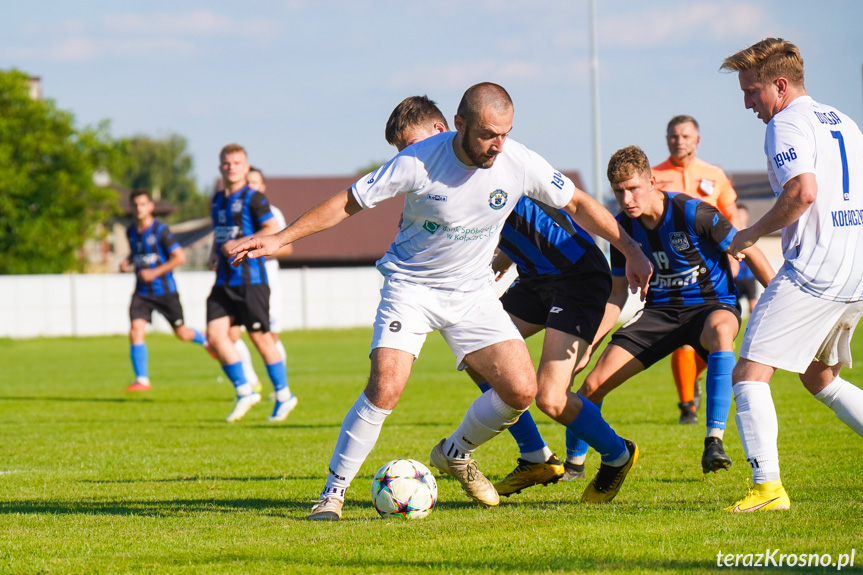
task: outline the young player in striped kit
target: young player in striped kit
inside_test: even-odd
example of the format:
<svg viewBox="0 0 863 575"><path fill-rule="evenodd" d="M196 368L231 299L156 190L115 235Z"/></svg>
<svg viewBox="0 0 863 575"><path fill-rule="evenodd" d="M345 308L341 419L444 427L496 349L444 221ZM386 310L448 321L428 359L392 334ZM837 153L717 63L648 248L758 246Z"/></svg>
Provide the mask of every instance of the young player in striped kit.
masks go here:
<svg viewBox="0 0 863 575"><path fill-rule="evenodd" d="M863 133L848 116L829 106L814 101L805 90L803 60L797 47L781 38L767 38L725 59L721 69L737 72L746 107L767 125L765 141L769 180L778 199L772 208L752 226L739 232L730 245L732 255L753 245L760 237L781 229L785 264L767 288L749 320L733 376L738 428L755 483L746 496L726 510L733 512L781 510L790 508L790 500L781 482L777 443L778 423L769 384L776 368L798 373L805 388L859 435L863 435L863 391L839 376L842 364L851 366L850 339L863 311L863 156Z"/></svg>
<svg viewBox="0 0 863 575"><path fill-rule="evenodd" d="M185 254L165 224L152 216L156 205L147 190L135 190L130 195L130 201L135 212L135 222L126 229L131 252L129 257L121 262L119 270L126 272L134 268L136 275L136 284L130 307L130 354L136 380L125 389L130 392L150 390L148 351L145 341L146 326L151 320L153 310L158 311L167 319L178 338L208 347L206 337L200 332L185 325L183 312L172 271L185 262Z"/></svg>

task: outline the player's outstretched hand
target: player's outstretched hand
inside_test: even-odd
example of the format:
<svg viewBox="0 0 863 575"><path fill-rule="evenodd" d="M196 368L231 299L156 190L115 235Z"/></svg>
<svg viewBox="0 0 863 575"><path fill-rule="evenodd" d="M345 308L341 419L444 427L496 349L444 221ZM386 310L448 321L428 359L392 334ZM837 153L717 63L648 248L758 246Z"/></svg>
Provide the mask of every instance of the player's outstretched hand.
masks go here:
<svg viewBox="0 0 863 575"><path fill-rule="evenodd" d="M758 238L752 231L752 228L747 228L737 232L737 233L732 240L728 249L728 253L739 260L743 259L743 254L739 253L743 250L755 244Z"/></svg>
<svg viewBox="0 0 863 575"><path fill-rule="evenodd" d="M269 256L275 254L277 250L281 247L279 240L275 235L268 235L253 237L229 250L228 256L235 256L230 265L237 267L247 260L263 256Z"/></svg>
<svg viewBox="0 0 863 575"><path fill-rule="evenodd" d="M626 261L626 275L630 288L632 294L639 293L640 301L645 301L647 293L650 278L653 272L653 268L650 262L644 254L639 250L634 257L628 257Z"/></svg>

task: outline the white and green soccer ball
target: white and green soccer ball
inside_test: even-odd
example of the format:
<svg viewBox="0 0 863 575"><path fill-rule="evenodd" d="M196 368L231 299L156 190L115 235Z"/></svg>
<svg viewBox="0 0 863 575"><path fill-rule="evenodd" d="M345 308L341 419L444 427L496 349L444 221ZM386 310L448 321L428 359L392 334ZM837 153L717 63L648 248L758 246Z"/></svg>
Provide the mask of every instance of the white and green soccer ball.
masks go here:
<svg viewBox="0 0 863 575"><path fill-rule="evenodd" d="M427 516L435 506L437 499L437 485L434 476L426 466L414 459L396 459L385 464L375 474L371 488L371 497L375 508L382 517L399 516L409 519L417 519Z"/></svg>

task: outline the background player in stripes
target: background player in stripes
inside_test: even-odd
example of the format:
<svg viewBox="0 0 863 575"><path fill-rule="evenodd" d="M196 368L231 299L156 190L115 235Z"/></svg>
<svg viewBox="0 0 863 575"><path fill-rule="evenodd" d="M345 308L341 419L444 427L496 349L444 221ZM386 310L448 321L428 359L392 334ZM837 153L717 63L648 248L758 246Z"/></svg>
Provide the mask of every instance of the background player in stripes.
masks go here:
<svg viewBox="0 0 863 575"><path fill-rule="evenodd" d="M214 194L212 202L212 216L214 228L214 240L211 262L216 268L216 280L207 301L208 339L218 355L224 371L235 387L237 398L234 408L227 418L228 422L238 421L262 398L246 379L240 360L229 333L232 324L245 325L251 339L263 358L276 394L276 404L268 421L283 421L298 402L288 387L286 367L269 333L269 289L263 260L248 261L233 267L229 262L228 250L253 236L278 231L277 225L264 195L250 188L246 179L249 169L246 152L239 144L228 144L220 152L220 169L225 189Z"/></svg>
<svg viewBox="0 0 863 575"><path fill-rule="evenodd" d="M651 258L655 269L644 308L617 331L584 382L580 392L593 402L600 402L609 392L684 344L690 345L707 361L706 388L707 429L702 458L702 471L706 473L729 467L732 461L724 451L722 440L731 403L731 372L735 363L733 343L740 327L740 318L727 251L736 230L713 206L684 194L663 192L656 188L647 157L639 147L629 146L614 153L609 161L607 175L621 210L617 218L623 229L637 241L646 255ZM612 248L611 261L613 281L612 294L599 334L605 334L616 322L627 296L627 280L621 267L624 261L620 253ZM761 251L753 246L744 251L757 278L766 286L774 272Z"/></svg>
<svg viewBox="0 0 863 575"><path fill-rule="evenodd" d="M728 178L722 169L697 157L697 151L701 140L698 122L693 117L686 115L677 115L668 122L666 133L666 141L670 156L662 163L652 168L658 189L671 192L681 192L709 203L720 211L736 228L740 229L735 202L737 195ZM672 353L671 362L673 375L678 392L680 413L679 424L697 424L697 411L701 397L700 385L698 381L706 366L691 346L684 346ZM736 259L732 264L732 271L736 273Z"/></svg>
<svg viewBox="0 0 863 575"><path fill-rule="evenodd" d="M391 197L405 196L405 207L401 228L391 248L377 264L386 278L371 345L372 372L367 386L345 418L330 463L326 485L309 519L340 519L345 492L379 436L383 422L397 403L428 331L440 331L456 355L458 366L469 365L489 377L492 390L473 401L459 427L431 450L432 465L456 478L471 498L486 506L498 505L500 495L478 469L471 453L517 420L536 395L536 375L525 344L493 293L490 262L502 225L522 194L565 208L579 221L628 254L627 270L635 290L645 289L650 273L649 263L608 213L538 155L506 137L512 128L513 102L502 86L483 82L466 90L455 118L456 133L440 133L408 147L376 171L312 209L277 235L253 238L232 250L236 263L274 253L278 247L333 226L361 210ZM634 459L634 453L621 440L614 465L620 471ZM600 417L587 425L600 435L603 422ZM581 415L589 419L590 411L582 410Z"/></svg>
<svg viewBox="0 0 863 575"><path fill-rule="evenodd" d="M767 38L725 59L720 69L737 72L745 106L767 125L764 148L768 163L768 176L777 199L773 207L752 226L740 231L730 245L732 255L753 245L760 237L781 229L785 264L765 291L748 322L733 376L737 424L746 456L752 468L754 486L745 497L727 509L733 512L760 511L788 509L791 502L781 482L777 444L778 422L769 384L776 368L798 373L805 388L859 435L863 435L863 391L839 376L842 364L851 366L850 339L863 311L863 189L863 135L857 125L844 113L813 100L805 90L803 60L796 45L779 38Z"/></svg>
<svg viewBox="0 0 863 575"><path fill-rule="evenodd" d="M152 313L155 309L166 318L179 339L207 346L206 337L200 332L185 325L183 312L172 271L185 262L185 255L180 245L174 238L166 225L153 216L155 203L147 190L137 190L130 193L130 199L135 215L135 222L126 229L130 248L130 256L121 262L120 269L124 273L133 268L136 274L136 283L130 306L130 352L133 369L136 377L135 382L127 387L127 391L145 391L150 389L148 351L145 341L147 323L152 320Z"/></svg>

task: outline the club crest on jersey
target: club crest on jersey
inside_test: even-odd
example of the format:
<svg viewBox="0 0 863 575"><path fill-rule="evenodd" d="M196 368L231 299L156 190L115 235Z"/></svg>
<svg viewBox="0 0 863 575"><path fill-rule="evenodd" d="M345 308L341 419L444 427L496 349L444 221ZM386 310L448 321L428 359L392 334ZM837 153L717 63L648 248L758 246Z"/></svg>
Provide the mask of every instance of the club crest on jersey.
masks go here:
<svg viewBox="0 0 863 575"><path fill-rule="evenodd" d="M489 204L492 209L497 210L503 208L506 204L508 196L506 192L500 189L497 189L490 194L489 199Z"/></svg>
<svg viewBox="0 0 863 575"><path fill-rule="evenodd" d="M241 201L238 199L232 203L231 207L231 211L235 213L239 213L242 209L243 205Z"/></svg>
<svg viewBox="0 0 863 575"><path fill-rule="evenodd" d="M687 236L685 232L672 232L669 236L671 246L675 251L680 252L689 248L690 244Z"/></svg>
<svg viewBox="0 0 863 575"><path fill-rule="evenodd" d="M705 179L701 179L699 186L699 191L703 194L709 196L713 194L715 187L715 181Z"/></svg>
<svg viewBox="0 0 863 575"><path fill-rule="evenodd" d="M152 235L151 235L147 237L146 241L148 245L153 246L156 244L156 237Z"/></svg>

